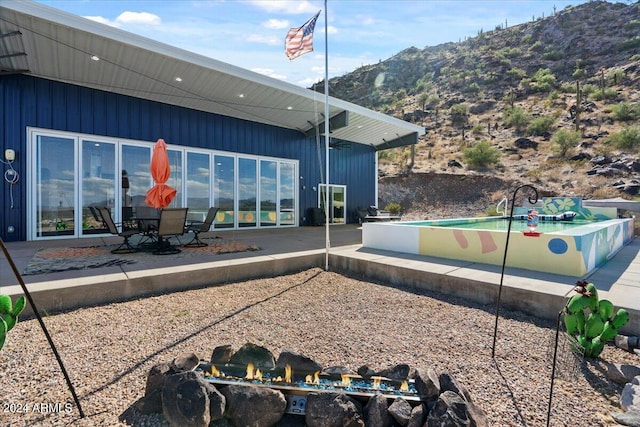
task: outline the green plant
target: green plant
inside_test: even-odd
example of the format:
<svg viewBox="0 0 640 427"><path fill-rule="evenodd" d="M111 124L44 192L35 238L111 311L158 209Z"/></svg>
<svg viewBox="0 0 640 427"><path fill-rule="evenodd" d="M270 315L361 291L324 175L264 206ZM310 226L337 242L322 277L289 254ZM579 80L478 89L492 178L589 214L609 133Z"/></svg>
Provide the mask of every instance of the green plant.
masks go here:
<svg viewBox="0 0 640 427"><path fill-rule="evenodd" d="M640 118L640 103L632 103L622 102L618 104L611 107L612 118L617 121L628 121L635 120Z"/></svg>
<svg viewBox="0 0 640 427"><path fill-rule="evenodd" d="M527 128L527 135L542 135L550 130L554 123L555 123L555 119L552 117L546 117L542 116L536 118L531 122Z"/></svg>
<svg viewBox="0 0 640 427"><path fill-rule="evenodd" d="M609 142L619 149L629 149L634 148L640 144L640 125L625 128L619 132L611 135L609 138Z"/></svg>
<svg viewBox="0 0 640 427"><path fill-rule="evenodd" d="M577 343L583 348L585 357L594 358L598 357L604 349L604 344L614 338L618 334L618 330L629 321L629 315L626 310L620 309L614 314L613 304L608 300L598 298L598 292L594 284L583 281L577 281L575 291L578 292L568 300L563 310L565 326L568 334L576 338Z"/></svg>
<svg viewBox="0 0 640 427"><path fill-rule="evenodd" d="M399 215L402 211L402 207L399 203L395 202L390 202L385 206L384 210L388 211L393 215Z"/></svg>
<svg viewBox="0 0 640 427"><path fill-rule="evenodd" d="M531 86L534 91L541 92L549 92L556 84L556 78L550 69L546 68L538 69L532 78L532 82L533 82Z"/></svg>
<svg viewBox="0 0 640 427"><path fill-rule="evenodd" d="M26 304L26 301L24 296L18 298L13 305L11 298L7 295L0 294L0 349L2 349L6 338L6 334L14 327L18 320L18 316L23 310Z"/></svg>
<svg viewBox="0 0 640 427"><path fill-rule="evenodd" d="M579 132L563 129L562 129L553 134L551 141L551 147L554 153L558 154L559 156L564 157L580 142L581 136Z"/></svg>
<svg viewBox="0 0 640 427"><path fill-rule="evenodd" d="M526 128L530 121L530 117L526 115L523 109L519 107L512 107L504 109L503 116L504 124L506 128L514 127L518 133Z"/></svg>
<svg viewBox="0 0 640 427"><path fill-rule="evenodd" d="M467 165L472 168L483 168L498 163L500 155L499 149L491 146L487 141L482 141L469 148L464 149L462 156Z"/></svg>

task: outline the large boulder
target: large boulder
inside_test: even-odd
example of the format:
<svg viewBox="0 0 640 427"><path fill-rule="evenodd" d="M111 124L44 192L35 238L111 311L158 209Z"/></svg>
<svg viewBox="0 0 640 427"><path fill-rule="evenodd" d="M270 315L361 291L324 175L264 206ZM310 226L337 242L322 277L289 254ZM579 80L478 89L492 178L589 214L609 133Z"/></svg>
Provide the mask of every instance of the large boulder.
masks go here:
<svg viewBox="0 0 640 427"><path fill-rule="evenodd" d="M385 427L393 425L393 419L388 411L388 405L387 398L381 395L376 395L370 398L363 410L364 420L366 426L374 426Z"/></svg>
<svg viewBox="0 0 640 427"><path fill-rule="evenodd" d="M411 416L412 408L410 404L405 400L399 397L397 397L389 407L388 411L396 422L401 426L407 426L410 420Z"/></svg>
<svg viewBox="0 0 640 427"><path fill-rule="evenodd" d="M289 350L284 350L279 354L276 364L276 368L283 369L288 365L290 365L294 373L298 372L308 374L322 371L322 367L319 363L308 357Z"/></svg>
<svg viewBox="0 0 640 427"><path fill-rule="evenodd" d="M271 370L275 368L275 359L272 353L264 347L250 343L246 343L230 358L229 363L240 366L247 366L250 362L255 366L253 367L263 370Z"/></svg>
<svg viewBox="0 0 640 427"><path fill-rule="evenodd" d="M143 414L148 415L154 413L162 413L162 389L167 377L177 373L172 364L166 363L160 363L151 368L147 376L145 391L143 398L136 402L136 409Z"/></svg>
<svg viewBox="0 0 640 427"><path fill-rule="evenodd" d="M210 395L220 397L213 385L201 380L195 372L187 371L168 376L165 381L162 390L162 409L164 417L171 426L180 427L208 427L211 420ZM215 411L220 418L224 410L224 399L219 399L218 406L222 406L221 410Z"/></svg>
<svg viewBox="0 0 640 427"><path fill-rule="evenodd" d="M417 368L414 377L416 389L419 395L423 397L427 401L435 401L440 394L441 388L439 377L437 373L431 368L426 369L422 368Z"/></svg>
<svg viewBox="0 0 640 427"><path fill-rule="evenodd" d="M426 427L472 427L471 420L468 418L466 401L461 396L454 392L447 390L442 393L438 399L434 408L429 413L427 418Z"/></svg>
<svg viewBox="0 0 640 427"><path fill-rule="evenodd" d="M362 415L362 409L359 402L343 393L327 392L312 392L307 395L307 400L305 418L306 425L309 427L364 427L365 425Z"/></svg>
<svg viewBox="0 0 640 427"><path fill-rule="evenodd" d="M221 392L226 399L226 408L225 417L230 419L235 426L269 427L276 424L283 417L286 406L286 400L283 394L276 390L268 388L249 385L230 385L221 389Z"/></svg>

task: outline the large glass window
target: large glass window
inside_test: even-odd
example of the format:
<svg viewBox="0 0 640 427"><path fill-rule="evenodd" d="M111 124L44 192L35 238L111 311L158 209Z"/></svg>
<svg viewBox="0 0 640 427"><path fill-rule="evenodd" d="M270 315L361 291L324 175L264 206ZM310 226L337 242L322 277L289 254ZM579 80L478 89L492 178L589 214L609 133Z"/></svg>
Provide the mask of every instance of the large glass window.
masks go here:
<svg viewBox="0 0 640 427"><path fill-rule="evenodd" d="M122 179L122 216L118 220L126 220L134 216L136 208L142 206L147 206L145 202L147 191L153 186L153 181L150 172L150 164L152 148L153 147L123 144L122 147L121 163L122 169L121 173Z"/></svg>
<svg viewBox="0 0 640 427"><path fill-rule="evenodd" d="M296 180L295 171L295 166L293 163L285 162L280 162L279 208L280 214L280 225L295 225L295 184Z"/></svg>
<svg viewBox="0 0 640 427"><path fill-rule="evenodd" d="M257 223L257 160L248 158L238 158L238 188L239 198L238 215L238 227L255 227Z"/></svg>
<svg viewBox="0 0 640 427"><path fill-rule="evenodd" d="M116 158L115 144L89 140L84 140L80 143L82 148L81 163L82 177L81 182L82 234L96 234L108 232L94 209L98 207L113 207L115 204L116 168L115 162Z"/></svg>
<svg viewBox="0 0 640 427"><path fill-rule="evenodd" d="M277 225L277 161L263 160L260 163L260 226L273 226Z"/></svg>
<svg viewBox="0 0 640 427"><path fill-rule="evenodd" d="M35 197L35 211L36 215L35 232L35 237L56 236L67 236L74 235L75 229L76 170L75 165L75 139L60 137L39 135L36 140L35 155L35 182L36 186Z"/></svg>
<svg viewBox="0 0 640 427"><path fill-rule="evenodd" d="M184 193L182 187L183 176L182 163L182 151L168 149L167 151L171 170L169 179L166 184L176 189L177 193L173 200L171 202L168 207L173 208L178 208L183 206L183 197Z"/></svg>
<svg viewBox="0 0 640 427"><path fill-rule="evenodd" d="M135 141L35 129L29 129L28 239L93 236L108 233L92 208L105 206L110 209L115 222L122 222L136 216L142 208L149 209L145 202L147 191L154 185L149 168L154 146L152 142ZM210 206L219 208L213 228L238 228L288 226L297 226L297 185L298 161L171 146L168 150L171 173L167 183L178 191L169 207L189 207L189 220L204 220ZM334 198L332 205L337 204L339 198Z"/></svg>
<svg viewBox="0 0 640 427"><path fill-rule="evenodd" d="M186 156L187 161L186 170L186 205L189 209L189 219L193 220L202 221L206 218L207 212L210 205L210 158L209 154L196 152L188 152Z"/></svg>
<svg viewBox="0 0 640 427"><path fill-rule="evenodd" d="M346 185L329 185L329 222L333 224L342 224L346 223L345 219L346 195ZM325 184L320 184L320 188L318 206L325 212L325 205L327 185Z"/></svg>
<svg viewBox="0 0 640 427"><path fill-rule="evenodd" d="M235 224L235 170L234 165L235 161L234 157L221 155L217 155L213 158L215 163L214 170L214 205L219 208L214 224L214 228L233 228Z"/></svg>

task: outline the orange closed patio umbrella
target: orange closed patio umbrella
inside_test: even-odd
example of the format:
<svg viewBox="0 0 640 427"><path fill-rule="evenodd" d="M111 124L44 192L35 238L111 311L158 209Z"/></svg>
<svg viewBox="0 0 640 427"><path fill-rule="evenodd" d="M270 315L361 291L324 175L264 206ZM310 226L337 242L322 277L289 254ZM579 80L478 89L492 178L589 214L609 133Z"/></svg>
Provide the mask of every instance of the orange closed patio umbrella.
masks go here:
<svg viewBox="0 0 640 427"><path fill-rule="evenodd" d="M155 184L152 188L147 191L145 202L147 205L158 209L167 207L171 202L177 193L176 189L166 184L170 176L170 165L165 141L159 138L154 148L150 166L150 171Z"/></svg>

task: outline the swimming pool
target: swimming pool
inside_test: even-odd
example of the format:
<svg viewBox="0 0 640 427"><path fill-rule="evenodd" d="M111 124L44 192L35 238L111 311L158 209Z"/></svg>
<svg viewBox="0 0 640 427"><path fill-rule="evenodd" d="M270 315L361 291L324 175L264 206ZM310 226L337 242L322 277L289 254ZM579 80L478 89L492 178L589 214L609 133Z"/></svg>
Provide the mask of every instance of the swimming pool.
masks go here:
<svg viewBox="0 0 640 427"><path fill-rule="evenodd" d="M506 262L507 266L579 277L588 274L608 260L634 237L634 218L617 218L616 208L581 208L581 200L570 208L579 213L574 221L540 222L537 229L541 234L535 237L526 236L523 232L528 230L525 222L513 219ZM506 241L508 220L501 217L483 217L479 218L460 218L429 221L370 223L363 223L363 247L497 265L502 265ZM552 201L545 205L554 213Z"/></svg>

